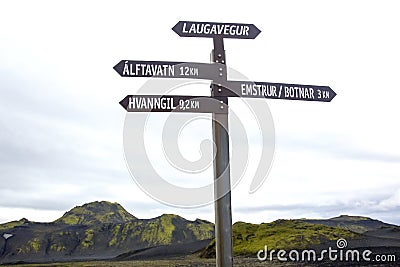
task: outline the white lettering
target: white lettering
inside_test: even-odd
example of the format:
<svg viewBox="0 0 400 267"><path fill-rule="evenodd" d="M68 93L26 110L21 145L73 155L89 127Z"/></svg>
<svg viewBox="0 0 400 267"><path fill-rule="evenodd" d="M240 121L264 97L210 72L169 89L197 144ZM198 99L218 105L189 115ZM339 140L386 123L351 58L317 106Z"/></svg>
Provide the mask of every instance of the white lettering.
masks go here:
<svg viewBox="0 0 400 267"><path fill-rule="evenodd" d="M302 253L302 261L314 261L315 263L316 257L316 252L313 250L303 250ZM307 255L307 259L306 260L305 255Z"/></svg>
<svg viewBox="0 0 400 267"><path fill-rule="evenodd" d="M165 76L170 77L174 77L175 75L175 65L167 64L162 65L154 64L136 64L135 67L136 74L133 70L133 66L131 64L131 75L142 76L148 77L152 76L156 76L160 77Z"/></svg>
<svg viewBox="0 0 400 267"><path fill-rule="evenodd" d="M243 83L241 85L241 91L242 95L262 96L263 97L278 97L277 93L277 89L275 85L265 84L259 84L251 83L247 84Z"/></svg>
<svg viewBox="0 0 400 267"><path fill-rule="evenodd" d="M196 24L192 24L189 30L189 33L196 33Z"/></svg>
<svg viewBox="0 0 400 267"><path fill-rule="evenodd" d="M310 99L314 99L314 90L311 88L309 88L309 95Z"/></svg>
<svg viewBox="0 0 400 267"><path fill-rule="evenodd" d="M289 259L292 261L299 261L300 258L299 253L297 250L291 250L289 253ZM295 254L295 258L294 256L293 254Z"/></svg>
<svg viewBox="0 0 400 267"><path fill-rule="evenodd" d="M123 75L129 75L129 69L127 63L129 61L125 61L123 72Z"/></svg>
<svg viewBox="0 0 400 267"><path fill-rule="evenodd" d="M229 32L230 35L235 35L235 33L236 25L231 25Z"/></svg>
<svg viewBox="0 0 400 267"><path fill-rule="evenodd" d="M129 100L128 108L130 109L134 109L135 107L135 101L134 100L135 98L130 97Z"/></svg>
<svg viewBox="0 0 400 267"><path fill-rule="evenodd" d="M237 27L236 34L238 36L244 35L243 34L243 26L239 26L241 27Z"/></svg>
<svg viewBox="0 0 400 267"><path fill-rule="evenodd" d="M212 27L210 31L210 34L217 34L216 25L212 25Z"/></svg>
<svg viewBox="0 0 400 267"><path fill-rule="evenodd" d="M321 261L324 259L324 254L328 252L327 251L325 248L323 251L322 249L320 256L320 257L316 260Z"/></svg>
<svg viewBox="0 0 400 267"><path fill-rule="evenodd" d="M287 258L285 257L286 251L284 250L279 250L277 254L277 257L279 261L287 261Z"/></svg>
<svg viewBox="0 0 400 267"><path fill-rule="evenodd" d="M287 98L307 99L314 99L314 90L311 88L295 87L297 86L291 87L293 86L284 86L284 97Z"/></svg>
<svg viewBox="0 0 400 267"><path fill-rule="evenodd" d="M196 34L219 35L242 36L248 36L249 34L250 27L245 25L233 25L225 24L193 23L188 26L186 23L183 23L182 28L182 32L188 34Z"/></svg>
<svg viewBox="0 0 400 267"><path fill-rule="evenodd" d="M369 250L365 250L364 252L363 250L362 256L365 261L371 261L370 257L369 257L372 253L373 252Z"/></svg>
<svg viewBox="0 0 400 267"><path fill-rule="evenodd" d="M222 33L224 26L225 25L217 25L218 33L218 34L222 34Z"/></svg>
<svg viewBox="0 0 400 267"><path fill-rule="evenodd" d="M204 32L205 34L209 34L210 32L210 26L211 25L208 24L204 25Z"/></svg>
<svg viewBox="0 0 400 267"><path fill-rule="evenodd" d="M225 26L224 29L224 35L228 35L229 33L229 27L231 26L227 25L223 25Z"/></svg>
<svg viewBox="0 0 400 267"><path fill-rule="evenodd" d="M263 261L265 261L267 258L267 252L268 250L266 245L265 244L264 250L259 250L257 254L257 256L258 260ZM261 255L263 252L264 254L264 255L262 258Z"/></svg>
<svg viewBox="0 0 400 267"><path fill-rule="evenodd" d="M175 109L173 98L169 97L162 98L152 97L145 98L143 97L129 97L128 109L142 109L146 110L150 109L167 110Z"/></svg>
<svg viewBox="0 0 400 267"><path fill-rule="evenodd" d="M186 23L183 23L182 33L183 31L183 33L187 33L188 31L186 29Z"/></svg>
<svg viewBox="0 0 400 267"><path fill-rule="evenodd" d="M244 26L243 35L248 36L249 35L248 30L249 32L249 26Z"/></svg>
<svg viewBox="0 0 400 267"><path fill-rule="evenodd" d="M242 96L247 95L246 92L246 84L241 84L241 94L244 95Z"/></svg>

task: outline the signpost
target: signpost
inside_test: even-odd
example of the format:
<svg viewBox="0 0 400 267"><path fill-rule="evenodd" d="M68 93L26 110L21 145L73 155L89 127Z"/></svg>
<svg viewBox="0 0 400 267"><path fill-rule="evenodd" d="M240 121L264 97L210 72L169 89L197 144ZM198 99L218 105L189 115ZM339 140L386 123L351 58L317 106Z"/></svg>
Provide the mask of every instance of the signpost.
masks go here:
<svg viewBox="0 0 400 267"><path fill-rule="evenodd" d="M216 145L216 154L214 162L214 194L215 224L216 250L216 266L233 266L233 252L232 229L231 195L229 149L228 114L213 114L213 138ZM211 55L212 61L217 62L226 62L223 38L215 37L213 40L214 48ZM215 97L217 92L221 89L217 82L212 84L212 96ZM222 78L224 83L227 78L226 72ZM224 101L228 106L228 97Z"/></svg>
<svg viewBox="0 0 400 267"><path fill-rule="evenodd" d="M261 31L252 24L180 21L171 29L182 37L204 37L213 39L214 48L211 53L212 63L173 62L163 61L145 61L121 60L114 68L121 77L189 78L211 80L211 97L204 96L150 95L129 95L119 102L127 112L196 112L213 114L213 138L216 145L216 156L214 162L215 227L216 247L216 262L218 267L233 267L231 196L229 150L228 97L262 98L329 102L337 95L329 86L319 86L265 82L231 81L227 80L226 62L224 46L224 38L249 39L255 39Z"/></svg>

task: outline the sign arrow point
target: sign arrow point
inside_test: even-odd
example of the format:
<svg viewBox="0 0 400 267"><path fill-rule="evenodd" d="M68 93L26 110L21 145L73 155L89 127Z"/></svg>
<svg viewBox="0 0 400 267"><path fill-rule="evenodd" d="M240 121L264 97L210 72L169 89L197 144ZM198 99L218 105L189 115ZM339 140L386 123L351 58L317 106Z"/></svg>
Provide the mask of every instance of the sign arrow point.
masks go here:
<svg viewBox="0 0 400 267"><path fill-rule="evenodd" d="M331 97L329 102L331 102L334 97L335 99L336 94L337 95L332 89L333 88L327 87L330 89L332 97Z"/></svg>
<svg viewBox="0 0 400 267"><path fill-rule="evenodd" d="M128 103L128 97L130 96L126 96L126 97L119 102L119 104L125 109L123 110L127 110L128 105L127 101Z"/></svg>
<svg viewBox="0 0 400 267"><path fill-rule="evenodd" d="M124 65L123 61L125 60L121 60L120 62L116 64L113 68L120 76L122 76L123 70L123 63Z"/></svg>
<svg viewBox="0 0 400 267"><path fill-rule="evenodd" d="M180 36L182 36L180 33L179 29L181 24L182 24L182 21L180 21L171 29Z"/></svg>
<svg viewBox="0 0 400 267"><path fill-rule="evenodd" d="M252 34L253 39L257 37L261 32L261 30L257 28L254 24L250 24L254 27L253 30L253 36Z"/></svg>

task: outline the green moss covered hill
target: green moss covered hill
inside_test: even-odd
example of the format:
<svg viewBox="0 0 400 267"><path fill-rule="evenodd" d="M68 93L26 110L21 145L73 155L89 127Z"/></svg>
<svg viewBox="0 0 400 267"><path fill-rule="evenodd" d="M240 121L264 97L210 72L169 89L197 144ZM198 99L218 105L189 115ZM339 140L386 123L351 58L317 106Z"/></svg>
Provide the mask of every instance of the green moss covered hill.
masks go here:
<svg viewBox="0 0 400 267"><path fill-rule="evenodd" d="M118 204L104 201L89 203L75 208L65 213L62 217L51 223L41 223L31 222L25 219L0 225L0 235L13 235L8 238L0 237L0 263L11 262L31 262L85 260L111 258L124 253L135 250L141 250L152 247L164 245L192 243L201 240L211 240L214 236L214 227L212 223L202 220L189 221L179 216L167 214L151 219L137 219Z"/></svg>
<svg viewBox="0 0 400 267"><path fill-rule="evenodd" d="M356 248L372 248L377 249L386 248L391 248L395 251L400 251L400 227L395 225L385 223L381 221L372 219L367 217L342 215L331 219L313 220L308 219L286 220L277 220L270 223L254 224L242 222L238 222L233 225L233 245L234 255L253 256L267 244L269 250L309 249L310 248L318 249L320 248L325 249L329 246L336 247L336 241L340 238L346 239L351 247ZM215 239L199 254L204 258L215 257Z"/></svg>
<svg viewBox="0 0 400 267"><path fill-rule="evenodd" d="M100 202L93 202L86 204L82 206L78 206L67 212L60 218L55 221L55 223L67 224L71 225L82 224L86 225L108 223L122 223L131 221L137 219L137 218L126 211L120 204L116 203L112 203L105 201Z"/></svg>
<svg viewBox="0 0 400 267"><path fill-rule="evenodd" d="M192 254L198 250L201 257L215 257L214 226L211 222L198 219L194 221L187 220L177 215L166 214L150 219L139 219L128 212L119 204L102 201L78 206L65 213L62 217L50 223L42 223L32 222L26 219L0 224L0 264L4 263L72 261L84 261L110 259L131 260L147 258L154 259L162 259L175 256L182 256ZM255 257L256 253L267 244L269 250L285 249L326 248L328 243L333 244L338 238L344 238L354 247L396 247L400 250L400 227L364 217L342 215L338 217L324 220L310 220L306 219L290 220L278 220L270 223L254 224L242 222L238 222L233 225L233 243L234 254Z"/></svg>
<svg viewBox="0 0 400 267"><path fill-rule="evenodd" d="M276 249L302 249L316 247L322 243L329 241L334 241L340 238L344 238L348 240L356 239L362 236L349 230L318 224L307 223L300 220L278 220L270 223L255 224L238 222L233 225L233 247L235 255L249 255L253 256L267 244L269 250ZM201 254L202 257L214 257L215 253L215 241L212 241L206 249Z"/></svg>

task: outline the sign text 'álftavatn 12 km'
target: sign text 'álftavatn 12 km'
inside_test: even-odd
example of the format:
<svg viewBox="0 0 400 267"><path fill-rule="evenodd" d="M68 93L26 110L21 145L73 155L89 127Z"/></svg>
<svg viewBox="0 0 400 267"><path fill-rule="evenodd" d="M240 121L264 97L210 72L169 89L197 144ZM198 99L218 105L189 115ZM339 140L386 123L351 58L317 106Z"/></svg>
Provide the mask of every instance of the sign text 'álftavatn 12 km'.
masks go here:
<svg viewBox="0 0 400 267"><path fill-rule="evenodd" d="M122 77L145 77L168 78L182 78L199 79L214 80L218 79L218 75L223 71L221 64L200 63L188 62L180 62L158 61L145 61L125 60L121 60L118 64L114 66L114 70Z"/></svg>

